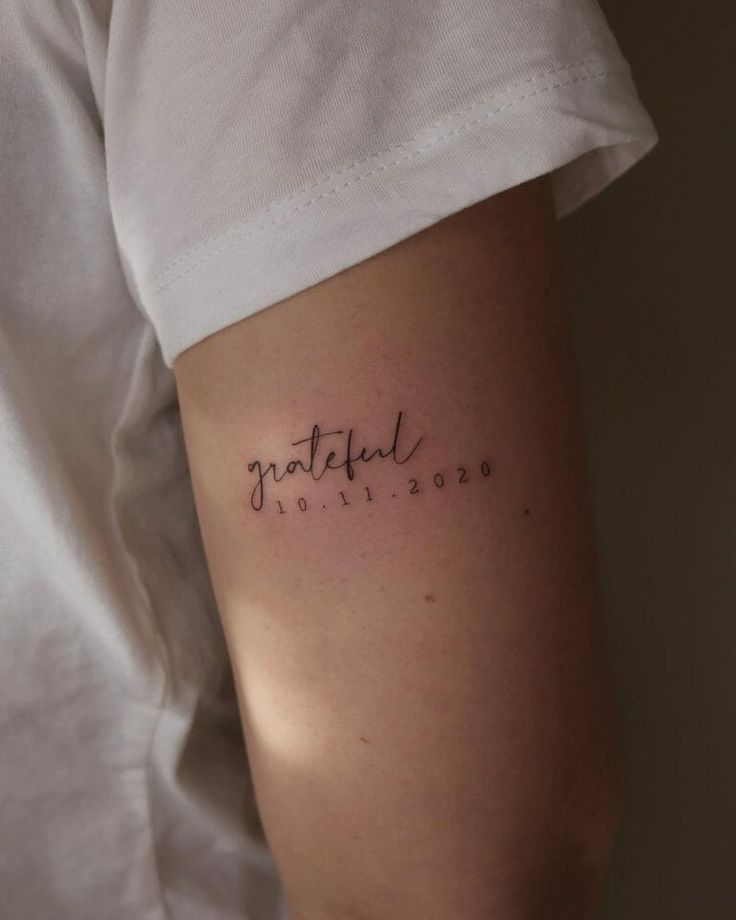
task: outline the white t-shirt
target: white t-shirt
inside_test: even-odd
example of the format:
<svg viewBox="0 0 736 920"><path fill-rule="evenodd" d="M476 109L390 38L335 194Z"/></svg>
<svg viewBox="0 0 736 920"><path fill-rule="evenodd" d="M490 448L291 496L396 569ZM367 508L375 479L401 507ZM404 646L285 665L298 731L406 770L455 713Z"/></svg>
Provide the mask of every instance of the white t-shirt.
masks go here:
<svg viewBox="0 0 736 920"><path fill-rule="evenodd" d="M658 134L637 95L627 64L594 0L212 0L0 0L0 534L2 541L0 636L0 915L5 920L271 920L286 916L278 874L259 829L227 656L198 535L170 364L178 353L206 336L303 289L486 197L550 171L559 217L597 193L654 147Z"/></svg>

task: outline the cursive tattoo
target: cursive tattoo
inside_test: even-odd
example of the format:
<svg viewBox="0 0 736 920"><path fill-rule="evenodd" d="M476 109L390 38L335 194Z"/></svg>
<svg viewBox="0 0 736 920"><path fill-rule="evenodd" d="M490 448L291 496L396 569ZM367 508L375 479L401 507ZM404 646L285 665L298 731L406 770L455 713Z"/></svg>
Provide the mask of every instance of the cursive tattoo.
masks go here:
<svg viewBox="0 0 736 920"><path fill-rule="evenodd" d="M342 429L325 432L321 431L319 425L315 424L309 437L292 442L290 446L309 445L309 460L297 458L289 460L280 474L275 462L264 464L259 459L248 463L247 470L256 474L257 480L251 493L250 502L253 509L260 512L264 503L266 479L271 476L274 482L280 482L286 475L291 475L300 470L305 473L309 473L314 480L320 480L327 471L343 469L348 480L352 481L355 476L354 464L360 461L369 462L377 456L384 459L390 458L397 464L402 465L408 461L417 449L423 438L418 439L409 453L400 460L398 447L403 413L398 411L391 447L383 449L379 447L371 451L364 447L358 453L354 453L353 442L354 429L349 429L345 442L344 449L340 453L340 460L336 450L330 450L325 457L318 457L322 442L327 438L344 434Z"/></svg>

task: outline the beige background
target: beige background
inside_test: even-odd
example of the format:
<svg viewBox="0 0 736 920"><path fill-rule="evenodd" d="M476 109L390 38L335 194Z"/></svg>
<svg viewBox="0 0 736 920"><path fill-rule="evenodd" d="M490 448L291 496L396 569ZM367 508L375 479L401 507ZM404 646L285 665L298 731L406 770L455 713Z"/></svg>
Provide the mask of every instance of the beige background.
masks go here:
<svg viewBox="0 0 736 920"><path fill-rule="evenodd" d="M660 132L660 147L622 179L560 225L574 311L609 631L620 705L626 766L626 805L603 915L604 920L713 920L736 917L736 315L734 200L734 147L728 135L736 128L735 3L698 4L640 0L603 0L607 16L634 71L640 93Z"/></svg>

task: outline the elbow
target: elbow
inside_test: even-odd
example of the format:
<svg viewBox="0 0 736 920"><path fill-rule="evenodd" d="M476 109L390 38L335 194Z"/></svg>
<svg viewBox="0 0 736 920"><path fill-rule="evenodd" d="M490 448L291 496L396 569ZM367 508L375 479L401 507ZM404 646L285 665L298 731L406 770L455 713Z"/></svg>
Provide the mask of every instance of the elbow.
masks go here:
<svg viewBox="0 0 736 920"><path fill-rule="evenodd" d="M528 893L530 899L518 917L552 920L591 920L599 908L621 819L623 803L623 779L622 762L618 745L613 739L602 754L582 763L572 773L567 789L563 792L561 804L552 810L552 824L558 824L542 834L537 858L527 864L528 875L520 890Z"/></svg>

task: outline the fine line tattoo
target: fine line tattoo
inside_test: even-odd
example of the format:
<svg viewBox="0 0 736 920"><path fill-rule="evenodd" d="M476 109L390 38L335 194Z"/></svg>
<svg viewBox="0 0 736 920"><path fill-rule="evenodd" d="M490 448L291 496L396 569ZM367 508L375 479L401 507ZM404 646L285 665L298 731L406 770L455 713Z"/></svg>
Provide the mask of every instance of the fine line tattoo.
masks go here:
<svg viewBox="0 0 736 920"><path fill-rule="evenodd" d="M307 461L297 458L289 459L280 475L275 462L265 464L258 459L247 464L248 471L256 474L257 480L250 495L250 503L253 510L260 511L263 507L265 496L265 482L269 476L276 482L299 471L310 474L314 481L321 479L327 471L343 469L348 480L352 481L355 476L354 464L360 461L369 462L378 456L383 459L391 458L395 464L403 465L413 456L424 437L420 437L409 452L400 460L399 455L399 444L403 412L398 411L391 447L383 449L379 447L371 451L364 447L358 453L354 453L353 442L354 429L350 428L345 439L344 450L339 453L342 458L337 463L338 451L330 449L325 458L318 458L318 453L324 439L345 433L342 429L322 433L318 424L313 425L311 436L290 443L292 447L309 443L309 457Z"/></svg>

